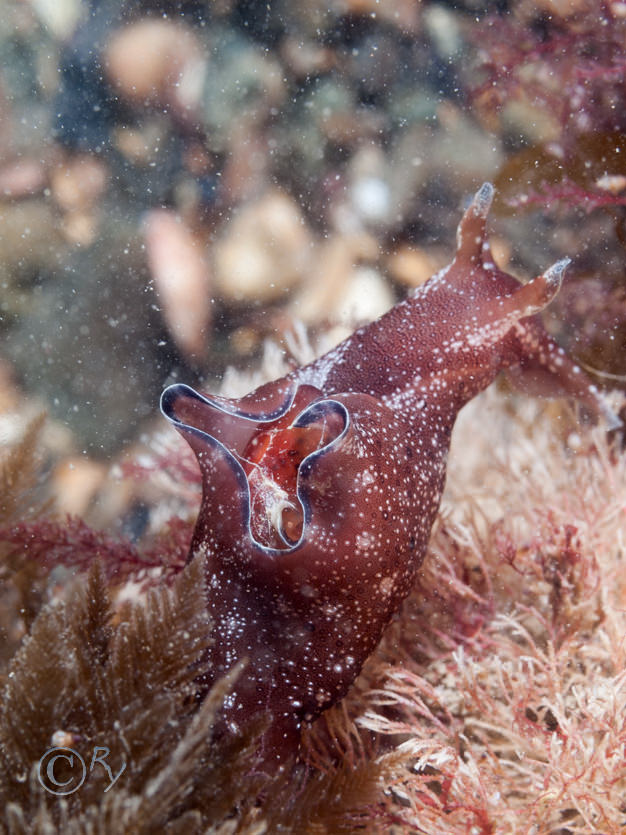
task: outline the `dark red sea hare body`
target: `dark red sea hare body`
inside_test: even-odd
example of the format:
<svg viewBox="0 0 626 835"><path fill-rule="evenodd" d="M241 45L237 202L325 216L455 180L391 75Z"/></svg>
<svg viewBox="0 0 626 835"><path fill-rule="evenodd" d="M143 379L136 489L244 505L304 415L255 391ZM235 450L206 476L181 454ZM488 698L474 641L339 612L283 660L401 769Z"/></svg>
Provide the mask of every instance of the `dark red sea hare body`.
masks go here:
<svg viewBox="0 0 626 835"><path fill-rule="evenodd" d="M567 261L560 262L526 286L494 266L485 235L485 223L494 190L487 183L478 192L459 225L457 254L451 264L383 317L360 330L320 359L237 400L202 396L183 384L168 387L162 397L162 411L190 443L199 461L203 479L203 498L189 558L203 551L207 558L207 603L216 626L209 666L216 678L245 656L249 662L224 710L225 726L235 733L260 714L270 721L260 747L264 768L281 766L297 749L301 724L314 718L344 695L407 593L422 562L443 489L450 436L459 409L506 368L532 385L577 398L597 413L607 411L586 377L548 336L535 314L557 293Z"/></svg>

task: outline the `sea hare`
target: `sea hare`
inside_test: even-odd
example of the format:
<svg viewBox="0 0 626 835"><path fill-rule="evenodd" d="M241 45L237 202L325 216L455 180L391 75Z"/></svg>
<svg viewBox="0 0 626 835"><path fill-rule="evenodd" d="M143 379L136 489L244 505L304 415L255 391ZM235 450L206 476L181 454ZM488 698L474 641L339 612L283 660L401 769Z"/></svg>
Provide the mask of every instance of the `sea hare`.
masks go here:
<svg viewBox="0 0 626 835"><path fill-rule="evenodd" d="M480 188L459 224L456 256L450 265L378 320L361 329L318 360L237 400L202 395L182 383L168 387L162 395L162 411L192 447L201 468L204 494L188 558L204 553L207 561L206 594L215 629L208 666L216 678L244 657L249 661L223 711L223 731L236 733L261 716L268 724L260 743L260 763L267 770L282 767L298 748L300 728L344 695L407 593L422 562L443 489L450 436L458 411L504 368L529 387L576 398L595 413L612 419L590 381L547 334L536 314L551 301L559 289L567 260L560 261L526 285L495 267L484 228L494 189L487 183Z"/></svg>

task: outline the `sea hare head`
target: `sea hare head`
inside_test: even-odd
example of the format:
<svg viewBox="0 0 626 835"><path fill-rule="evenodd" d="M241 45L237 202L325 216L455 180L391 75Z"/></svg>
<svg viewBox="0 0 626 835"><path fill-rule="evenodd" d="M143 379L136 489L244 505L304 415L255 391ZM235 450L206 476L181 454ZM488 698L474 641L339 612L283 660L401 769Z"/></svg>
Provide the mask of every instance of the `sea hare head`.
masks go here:
<svg viewBox="0 0 626 835"><path fill-rule="evenodd" d="M237 689L227 713L226 722L234 731L257 713L267 714L272 724L263 744L280 761L282 752L291 752L301 721L311 719L344 694L380 638L382 630L408 590L429 530L430 509L416 496L413 451L404 426L384 404L368 394L348 393L325 397L312 386L294 386L278 381L237 402L205 397L181 384L165 390L161 409L192 446L200 464L203 481L203 498L191 553L205 552L208 558L208 603L215 622L215 643L210 660L215 676L244 656L249 659L246 678Z"/></svg>

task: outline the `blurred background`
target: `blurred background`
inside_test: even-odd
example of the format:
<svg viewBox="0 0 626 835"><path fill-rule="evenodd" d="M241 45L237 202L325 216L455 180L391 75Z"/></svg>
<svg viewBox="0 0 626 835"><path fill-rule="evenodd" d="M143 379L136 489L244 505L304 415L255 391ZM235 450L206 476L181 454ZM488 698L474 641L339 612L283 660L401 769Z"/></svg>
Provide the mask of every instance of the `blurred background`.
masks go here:
<svg viewBox="0 0 626 835"><path fill-rule="evenodd" d="M92 511L112 464L137 453L142 437L162 424L157 405L161 387L176 380L215 389L227 368L258 368L267 339L276 343L289 361L292 344L306 339L326 348L387 309L452 259L456 225L468 200L485 179L495 182L498 197L491 216L493 248L499 265L527 280L564 255L574 258L562 292L547 314L547 326L601 385L623 387L626 370L626 296L624 268L626 237L626 3L579 0L423 2L412 0L269 0L186 0L1 0L0 31L0 444L17 440L31 416L45 409L47 470L58 509L103 520L119 511Z"/></svg>

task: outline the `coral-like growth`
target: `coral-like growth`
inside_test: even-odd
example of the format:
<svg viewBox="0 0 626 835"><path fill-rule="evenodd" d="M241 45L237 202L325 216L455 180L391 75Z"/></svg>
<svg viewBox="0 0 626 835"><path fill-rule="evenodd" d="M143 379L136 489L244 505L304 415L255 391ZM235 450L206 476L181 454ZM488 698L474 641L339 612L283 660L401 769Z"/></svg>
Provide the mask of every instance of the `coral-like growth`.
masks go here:
<svg viewBox="0 0 626 835"><path fill-rule="evenodd" d="M387 824L397 823L426 832L459 832L620 832L624 819L626 719L625 588L621 570L626 470L624 457L615 458L599 434L576 453L532 427L508 441L508 450L489 451L489 438L479 430L476 416L466 415L456 443L473 442L473 478L484 485L478 494L462 496L463 485L451 474L456 509L443 520L433 540L420 586L380 650L390 663L381 685L365 694L371 705L357 721L360 725L394 740L404 736L405 768L391 783L384 804Z"/></svg>
<svg viewBox="0 0 626 835"><path fill-rule="evenodd" d="M473 83L477 75L480 81L469 94L478 115L501 138L507 155L496 177L498 213L515 217L515 227L524 227L520 220L522 212L541 208L548 214L551 240L567 250L575 237L583 240L571 273L597 282L593 306L587 304L586 292L572 283L556 306L564 305L566 296L575 297L577 307L575 327L564 309L556 317L562 324L561 343L593 369L600 384L606 379L623 385L625 368L621 313L613 297L620 292L624 282L623 264L626 239L626 60L624 50L626 23L621 4L599 0L584 0L574 3L516 4L507 12L490 16L468 34L478 49ZM586 341L582 332L597 325L592 341ZM611 319L609 327L597 327L600 318ZM570 334L576 333L575 345Z"/></svg>
<svg viewBox="0 0 626 835"><path fill-rule="evenodd" d="M625 20L617 3L587 0L568 13L528 19L528 8L520 7L514 12L489 18L476 34L480 37L481 70L485 77L473 93L479 111L490 121L508 105L515 103L525 107L528 121L534 117L549 122L552 138L513 155L502 168L496 182L503 206L519 207L539 205L552 208L559 202L591 211L595 208L626 205L626 169L624 159L625 104L624 81L626 62L624 55Z"/></svg>
<svg viewBox="0 0 626 835"><path fill-rule="evenodd" d="M251 792L252 801L259 787L244 773L252 767L250 736L240 736L218 749L212 741L213 720L238 675L242 673L241 665L217 683L201 707L196 707L194 679L202 671L200 663L211 637L204 600L201 565L195 563L179 576L172 590L151 591L143 604L125 604L113 615L102 570L95 564L84 585L74 588L67 602L43 610L10 666L4 690L0 720L0 793L5 815L1 832L84 832L97 823L101 832L198 831L202 822L221 820ZM54 784L39 762L48 749L57 746L77 752L83 757L86 779L82 786L63 800L49 792L74 778L76 772L56 766ZM118 773L119 785L110 786ZM92 760L97 750L102 760Z"/></svg>
<svg viewBox="0 0 626 835"><path fill-rule="evenodd" d="M41 583L42 567L34 560L29 560L21 549L14 549L0 538L0 636L0 662L7 661L23 636L25 626L30 624L42 605L43 595ZM38 439L44 420L43 414L27 426L19 442L5 450L0 462L0 527L10 528L18 524L29 525L43 508L36 491L38 476Z"/></svg>
<svg viewBox="0 0 626 835"><path fill-rule="evenodd" d="M172 518L153 540L139 547L126 539L116 538L92 528L78 517L67 517L63 522L46 518L17 524L0 530L0 541L13 547L12 555L22 553L28 560L50 569L58 565L85 571L97 560L101 560L103 569L108 579L120 582L130 579L147 584L172 577L180 571L185 564L193 526L188 522L176 517ZM145 576L151 569L156 570L156 577Z"/></svg>
<svg viewBox="0 0 626 835"><path fill-rule="evenodd" d="M7 526L18 521L23 521L32 517L41 509L37 502L33 502L34 489L37 478L37 447L38 437L45 418L42 414L28 425L20 441L8 449L0 462L0 525Z"/></svg>

